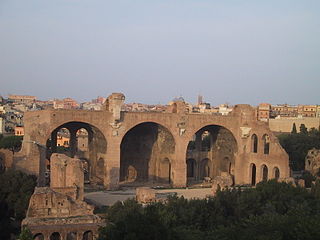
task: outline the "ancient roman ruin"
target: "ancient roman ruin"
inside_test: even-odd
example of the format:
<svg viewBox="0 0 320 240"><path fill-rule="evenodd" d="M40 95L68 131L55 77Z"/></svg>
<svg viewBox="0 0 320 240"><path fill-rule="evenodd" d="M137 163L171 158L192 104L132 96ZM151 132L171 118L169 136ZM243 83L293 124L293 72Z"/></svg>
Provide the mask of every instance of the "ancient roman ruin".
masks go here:
<svg viewBox="0 0 320 240"><path fill-rule="evenodd" d="M25 218L22 223L22 226L27 226L31 231L33 235L33 239L40 240L91 240L96 239L99 227L103 222L101 218L93 213L94 207L84 202L83 191L84 193L84 183L83 164L81 160L65 156L67 155L53 153L50 159L51 166L50 187L36 187L29 203L29 207Z"/></svg>
<svg viewBox="0 0 320 240"><path fill-rule="evenodd" d="M57 133L63 129L69 132L70 138L69 147L64 153L73 158L79 158L85 167L85 181L96 184L103 184L106 189L116 189L123 184L135 184L135 186L143 186L147 184L161 184L176 187L185 187L195 182L205 180L209 181L218 176L229 174L232 178L235 184L250 184L254 185L259 181L274 178L284 178L289 177L288 156L279 144L277 139L265 123L257 120L255 109L249 105L236 105L231 113L225 116L210 114L189 113L185 103L179 99L171 104L165 112L128 112L120 111L126 97L120 93L114 93L107 98L103 110L99 111L79 110L48 110L29 112L24 115L25 134L21 151L15 155L13 166L26 172L39 175L39 186L45 186L45 174L52 168L51 155L59 151L61 147L57 146ZM81 138L79 132L84 133L88 138Z"/></svg>
<svg viewBox="0 0 320 240"><path fill-rule="evenodd" d="M314 148L310 150L309 150L305 159L305 170L310 172L313 176L318 177L319 177L320 171L320 150L318 149Z"/></svg>

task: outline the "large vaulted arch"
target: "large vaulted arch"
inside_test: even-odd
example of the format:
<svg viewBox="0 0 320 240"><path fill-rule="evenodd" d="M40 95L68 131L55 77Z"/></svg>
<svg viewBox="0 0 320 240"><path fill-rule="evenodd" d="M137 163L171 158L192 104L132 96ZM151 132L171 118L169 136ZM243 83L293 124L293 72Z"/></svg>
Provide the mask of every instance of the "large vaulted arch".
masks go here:
<svg viewBox="0 0 320 240"><path fill-rule="evenodd" d="M237 143L236 139L230 130L222 126L216 125L207 125L196 131L192 139L190 139L187 149L186 157L187 163L190 158L196 160L192 166L196 166L192 172L194 172L191 178L190 172L191 172L190 168L191 164L187 164L188 185L194 182L201 181L205 178L213 178L220 175L223 171L232 175L234 174L235 159L235 155L238 151L237 147Z"/></svg>
<svg viewBox="0 0 320 240"><path fill-rule="evenodd" d="M121 149L120 158L120 182L125 183L135 182L136 183L150 182L155 183L170 183L171 179L171 166L173 157L175 150L175 141L173 136L168 129L161 125L154 122L144 122L135 126L128 131L126 133L122 139L120 149Z"/></svg>
<svg viewBox="0 0 320 240"><path fill-rule="evenodd" d="M90 181L94 183L103 184L105 175L104 172L104 164L100 163L106 161L107 145L107 141L103 133L96 127L88 123L83 122L71 121L72 122L67 122L60 125L53 130L48 138L46 148L47 146L46 157L50 166L49 160L52 153L62 153L70 157L74 157L82 159L85 173L85 182Z"/></svg>

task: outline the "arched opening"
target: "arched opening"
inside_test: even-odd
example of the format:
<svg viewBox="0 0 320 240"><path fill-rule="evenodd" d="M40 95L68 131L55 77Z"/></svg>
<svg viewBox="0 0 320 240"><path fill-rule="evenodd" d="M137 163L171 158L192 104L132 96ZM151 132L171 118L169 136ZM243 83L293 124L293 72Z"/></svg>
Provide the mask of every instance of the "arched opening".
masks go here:
<svg viewBox="0 0 320 240"><path fill-rule="evenodd" d="M273 172L273 176L275 179L279 179L280 177L280 172L278 167L274 167Z"/></svg>
<svg viewBox="0 0 320 240"><path fill-rule="evenodd" d="M98 165L99 159L101 158L105 158L107 149L107 142L103 134L99 129L92 125L87 123L81 122L68 122L59 126L52 131L47 141L47 153L46 155L48 164L47 168L50 169L50 157L52 153L62 153L70 157L80 158L84 163L84 181L87 183L91 182L98 184L103 184L104 180L104 174L101 175L101 170Z"/></svg>
<svg viewBox="0 0 320 240"><path fill-rule="evenodd" d="M61 237L59 233L57 232L55 232L50 235L50 240L61 240Z"/></svg>
<svg viewBox="0 0 320 240"><path fill-rule="evenodd" d="M57 132L56 147L56 151L57 153L61 153L67 155L67 156L71 156L70 147L70 133L69 129L65 128L60 128Z"/></svg>
<svg viewBox="0 0 320 240"><path fill-rule="evenodd" d="M194 171L194 178L188 178L188 182L190 185L192 180L201 181L206 177L214 178L216 176L220 176L223 172L231 174L233 173L233 169L235 162L235 156L237 152L237 144L236 140L231 131L230 131L224 127L216 125L208 125L198 130L193 136L188 145L186 155L186 159L194 159L197 166L198 166L197 171ZM190 172L187 171L187 176L190 176ZM187 162L187 169L190 169L190 165L188 168L188 160Z"/></svg>
<svg viewBox="0 0 320 240"><path fill-rule="evenodd" d="M251 165L250 163L250 170L251 184L253 186L255 186L256 182L256 165L252 163Z"/></svg>
<svg viewBox="0 0 320 240"><path fill-rule="evenodd" d="M211 165L212 167L211 161L207 158L202 160L201 159L200 166L200 178L201 180L205 178L205 177L209 177L211 176L210 171L211 173Z"/></svg>
<svg viewBox="0 0 320 240"><path fill-rule="evenodd" d="M251 141L252 145L251 150L253 153L257 153L258 151L258 138L256 134L253 134L251 138Z"/></svg>
<svg viewBox="0 0 320 240"><path fill-rule="evenodd" d="M267 134L263 135L263 138L262 138L264 146L264 154L269 154L270 140L269 136Z"/></svg>
<svg viewBox="0 0 320 240"><path fill-rule="evenodd" d="M77 240L77 232L69 232L67 235L67 236L66 240Z"/></svg>
<svg viewBox="0 0 320 240"><path fill-rule="evenodd" d="M145 182L160 183L171 180L171 164L169 159L171 159L175 151L175 142L173 137L169 130L159 124L152 122L146 122L137 125L128 131L123 138L121 143L120 168L120 180L122 184L130 182L141 183Z"/></svg>
<svg viewBox="0 0 320 240"><path fill-rule="evenodd" d="M262 175L262 181L267 181L268 179L268 169L266 165L262 165L261 169Z"/></svg>
<svg viewBox="0 0 320 240"><path fill-rule="evenodd" d="M186 163L187 165L187 178L194 178L195 176L195 168L196 164L194 159L187 159Z"/></svg>
<svg viewBox="0 0 320 240"><path fill-rule="evenodd" d="M33 238L35 240L44 240L44 235L42 233L38 233L34 235Z"/></svg>
<svg viewBox="0 0 320 240"><path fill-rule="evenodd" d="M92 231L88 231L84 232L82 240L93 240L93 235Z"/></svg>
<svg viewBox="0 0 320 240"><path fill-rule="evenodd" d="M166 158L162 160L159 165L159 180L164 183L170 183L171 181L171 164L169 159L167 158Z"/></svg>

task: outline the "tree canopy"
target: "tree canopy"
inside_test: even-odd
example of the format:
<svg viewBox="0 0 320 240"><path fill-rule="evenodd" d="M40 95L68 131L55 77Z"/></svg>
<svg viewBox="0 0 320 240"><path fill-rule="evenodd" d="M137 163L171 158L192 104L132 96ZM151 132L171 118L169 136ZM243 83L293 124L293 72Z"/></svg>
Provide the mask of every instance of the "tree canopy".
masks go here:
<svg viewBox="0 0 320 240"><path fill-rule="evenodd" d="M28 206L30 198L33 192L36 185L36 177L14 170L10 169L0 174L0 229L1 227L0 235L0 239L8 239L11 233L17 234L20 230L20 222L25 216Z"/></svg>
<svg viewBox="0 0 320 240"><path fill-rule="evenodd" d="M214 240L229 239L281 239L285 240L306 239L320 239L320 183L315 184L311 191L284 183L272 181L258 183L255 189L230 189L223 191L218 191L216 196L202 200L188 200L181 197L170 197L167 203L155 203L144 207L133 200L128 200L124 202L118 202L106 210L108 225L100 229L100 240L106 239L110 240L127 239L143 240L147 239L176 240L210 239Z"/></svg>
<svg viewBox="0 0 320 240"><path fill-rule="evenodd" d="M305 158L307 154L310 149L315 148L320 149L320 131L314 128L312 128L308 131L304 125L300 125L300 132L298 133L282 134L278 136L279 141L281 145L289 155L290 167L294 170L304 170L305 164Z"/></svg>
<svg viewBox="0 0 320 240"><path fill-rule="evenodd" d="M4 137L0 138L0 148L8 149L14 152L19 150L22 144L23 137L21 136L6 136L8 137Z"/></svg>

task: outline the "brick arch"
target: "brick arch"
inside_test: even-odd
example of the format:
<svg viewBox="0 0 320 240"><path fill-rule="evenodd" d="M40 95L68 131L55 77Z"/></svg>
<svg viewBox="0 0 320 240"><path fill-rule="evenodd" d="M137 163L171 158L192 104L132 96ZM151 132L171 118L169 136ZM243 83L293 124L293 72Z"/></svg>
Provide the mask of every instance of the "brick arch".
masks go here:
<svg viewBox="0 0 320 240"><path fill-rule="evenodd" d="M191 126L188 127L184 137L187 139L186 143L187 145L183 147L187 150L187 146L188 144L190 139L199 131L204 128L211 126L216 126L221 127L227 130L231 133L233 137L236 140L237 148L238 151L238 142L239 140L236 129L235 127L228 124L225 124L223 120L219 121L213 121L215 122L210 121L202 123L201 123Z"/></svg>
<svg viewBox="0 0 320 240"><path fill-rule="evenodd" d="M172 136L176 145L177 141L177 138L175 134L174 135L174 130L172 126L160 121L156 119L145 119L136 122L132 122L131 124L126 126L126 130L119 135L119 136L121 140L120 142L122 142L127 133L139 125L146 123L153 123L158 125L166 129Z"/></svg>
<svg viewBox="0 0 320 240"><path fill-rule="evenodd" d="M270 142L271 140L269 134L265 133L266 134L263 134L262 138L261 138L263 150L263 154L270 154Z"/></svg>
<svg viewBox="0 0 320 240"><path fill-rule="evenodd" d="M198 159L195 161L199 163L197 170L196 180L201 180L205 177L213 178L216 176L218 176L224 172L230 174L234 177L236 175L234 169L236 165L238 149L238 142L236 137L234 133L224 125L210 122L211 123L200 124L196 127L193 127L193 131L188 134L188 140L184 146L185 154L185 158L191 158L189 157L194 156ZM202 141L202 132L208 131L210 138L210 147L208 150L204 150L201 145ZM196 135L194 139L196 148L188 151L188 145L190 140L193 139L194 135ZM194 155L193 155L193 151L198 152L200 151L200 155ZM205 158L207 163L203 163ZM228 141L226 145L224 142Z"/></svg>
<svg viewBox="0 0 320 240"><path fill-rule="evenodd" d="M232 127L218 123L214 122L210 122L203 124L198 124L200 125L190 128L188 128L188 133L186 133L185 137L187 141L186 142L186 146L184 146L185 150L187 150L187 148L189 141L196 133L202 129L207 128L205 127L216 126L221 127L229 131L232 135L236 142L237 147L237 151L235 152L238 152L238 141L237 135Z"/></svg>
<svg viewBox="0 0 320 240"><path fill-rule="evenodd" d="M83 122L73 121L69 121L54 127L50 128L53 129L47 139L51 137L51 144L47 144L47 158L49 161L51 153L57 152L56 145L56 141L52 139L56 139L57 133L59 129L65 128L69 130L70 134L69 148L67 152L63 152L71 157L86 158L86 161L90 167L87 176L88 180L98 183L102 184L104 181L104 168L102 169L99 165L99 161L101 158L106 159L107 149L108 142L104 133L99 129L95 126L89 123ZM83 152L79 151L76 139L76 132L81 129L85 129L88 134L88 148ZM101 166L104 167L105 165Z"/></svg>
<svg viewBox="0 0 320 240"><path fill-rule="evenodd" d="M250 163L249 168L249 172L248 177L249 175L249 179L248 183L249 183L253 186L255 186L257 182L257 167L255 163Z"/></svg>
<svg viewBox="0 0 320 240"><path fill-rule="evenodd" d="M60 233L58 232L53 232L52 234L51 232L49 239L52 240L61 240L62 238Z"/></svg>
<svg viewBox="0 0 320 240"><path fill-rule="evenodd" d="M258 153L259 144L259 140L257 139L259 139L256 133L253 133L251 136L251 147L250 151L254 153Z"/></svg>
<svg viewBox="0 0 320 240"><path fill-rule="evenodd" d="M280 167L278 166L274 166L272 170L272 178L277 179L279 179L281 176Z"/></svg>
<svg viewBox="0 0 320 240"><path fill-rule="evenodd" d="M34 233L33 240L45 240L44 234L42 233L36 233L35 235Z"/></svg>
<svg viewBox="0 0 320 240"><path fill-rule="evenodd" d="M143 122L136 123L130 128L121 136L120 149L120 181L125 182L143 182L152 180L155 181L163 181L159 168L164 158L170 159L170 167L171 165L172 157L175 153L176 141L173 134L169 129L158 122L152 121L141 121ZM157 132L158 127L162 128L164 133L163 138L159 138L159 131ZM169 140L172 144L165 144ZM167 139L168 135L170 139Z"/></svg>
<svg viewBox="0 0 320 240"><path fill-rule="evenodd" d="M90 129L91 131L90 127L99 130L103 135L106 141L107 141L107 138L103 132L100 127L98 127L90 122L81 121L73 120L64 121L53 125L51 125L46 134L46 139L50 138L53 131L63 128L67 128L70 132L70 124L76 123L74 124L79 124L79 126L76 126L75 130L77 131L78 130L83 128L89 133Z"/></svg>
<svg viewBox="0 0 320 240"><path fill-rule="evenodd" d="M260 172L261 178L260 176L260 181L266 181L270 178L270 174L269 167L268 168L267 164L262 164L260 168Z"/></svg>

